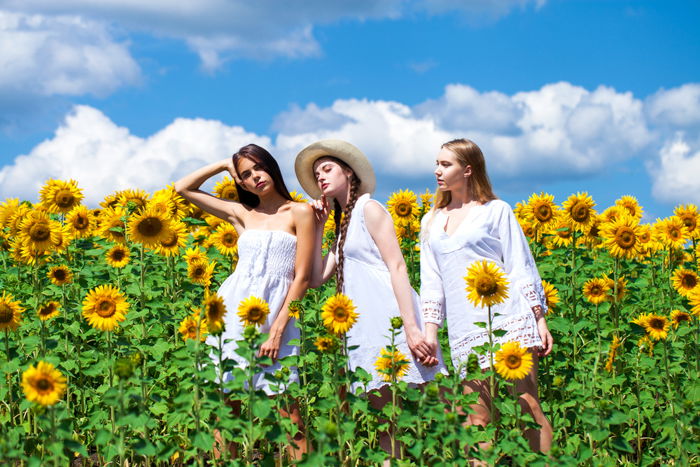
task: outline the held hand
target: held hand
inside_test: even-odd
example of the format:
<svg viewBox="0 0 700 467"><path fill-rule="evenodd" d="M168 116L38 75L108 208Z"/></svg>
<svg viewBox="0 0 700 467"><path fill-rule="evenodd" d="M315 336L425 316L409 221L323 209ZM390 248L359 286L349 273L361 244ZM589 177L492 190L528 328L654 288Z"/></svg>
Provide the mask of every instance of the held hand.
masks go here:
<svg viewBox="0 0 700 467"><path fill-rule="evenodd" d="M437 347L430 345L423 334L417 327L413 327L413 328L405 330L407 338L407 343L415 359L425 366L434 366L438 363L437 356Z"/></svg>
<svg viewBox="0 0 700 467"><path fill-rule="evenodd" d="M233 161L231 157L228 158L224 160L224 165L225 169L232 177L236 183L241 184L241 182L236 171Z"/></svg>
<svg viewBox="0 0 700 467"><path fill-rule="evenodd" d="M273 362L278 358L282 335L281 333L277 334L271 332L267 340L262 344L260 349L258 353L258 357L267 356L271 358Z"/></svg>
<svg viewBox="0 0 700 467"><path fill-rule="evenodd" d="M551 334L546 323L546 321L542 316L537 322L538 332L542 341L542 347L539 349L538 354L541 357L547 356L551 353L553 346L553 339Z"/></svg>
<svg viewBox="0 0 700 467"><path fill-rule="evenodd" d="M330 212L330 205L325 195L322 195L319 200L311 200L309 203L312 207L314 211L316 223L317 226L323 226L327 220L329 216Z"/></svg>

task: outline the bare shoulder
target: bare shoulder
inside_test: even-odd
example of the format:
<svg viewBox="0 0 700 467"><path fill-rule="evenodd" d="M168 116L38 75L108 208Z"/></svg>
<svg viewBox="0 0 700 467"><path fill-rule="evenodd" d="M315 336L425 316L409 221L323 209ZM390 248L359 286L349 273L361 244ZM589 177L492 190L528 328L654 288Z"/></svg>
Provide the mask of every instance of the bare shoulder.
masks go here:
<svg viewBox="0 0 700 467"><path fill-rule="evenodd" d="M314 214L313 209L310 204L303 202L293 202L290 208L292 213L293 217L297 218L306 219L312 219Z"/></svg>
<svg viewBox="0 0 700 467"><path fill-rule="evenodd" d="M390 215L384 206L380 203L373 199L369 199L365 204L363 209L365 218L368 223L375 223L386 219L390 219Z"/></svg>

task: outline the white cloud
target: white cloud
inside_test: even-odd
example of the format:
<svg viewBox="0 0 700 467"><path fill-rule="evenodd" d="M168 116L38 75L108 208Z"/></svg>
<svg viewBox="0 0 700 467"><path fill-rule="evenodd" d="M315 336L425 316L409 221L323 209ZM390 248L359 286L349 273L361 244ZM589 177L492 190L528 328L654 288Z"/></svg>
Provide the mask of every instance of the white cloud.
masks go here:
<svg viewBox="0 0 700 467"><path fill-rule="evenodd" d="M148 138L140 138L131 134L128 129L118 126L98 110L85 106L76 106L56 132L53 138L38 145L28 154L17 158L12 165L5 166L0 171L0 198L13 196L36 201L38 191L45 180L52 178L77 180L86 195L86 202L95 205L107 194L117 189L140 188L152 191L178 179L187 172L232 153L242 145L253 142L270 147L270 138L250 133L239 127L225 125L218 121L199 119L177 119L166 127Z"/></svg>
<svg viewBox="0 0 700 467"><path fill-rule="evenodd" d="M648 104L650 117L656 122L660 124L669 125L686 128L700 126L700 84L696 83L690 83L668 90L660 90L648 99Z"/></svg>
<svg viewBox="0 0 700 467"><path fill-rule="evenodd" d="M367 154L381 177L429 177L440 144L457 137L470 137L484 149L490 174L501 187L526 185L534 189L554 180L594 176L636 158L647 165L655 196L663 200L697 198L700 185L694 179L700 171L700 141L675 136L666 129L675 121L649 118L653 107L647 102L603 86L592 91L564 82L545 85L540 89L511 95L495 92L479 92L467 86L455 84L446 87L444 95L412 107L399 102L359 99L339 99L327 108L309 104L305 108L293 107L275 119L276 139L217 121L198 119L178 119L151 136L140 138L118 126L98 110L84 106L75 107L53 137L0 170L0 197L17 196L32 199L46 178L73 178L79 181L93 203L115 189L134 187L153 190L163 186L198 166L230 154L243 144L257 142L269 149L277 158L290 187L295 187L292 161L299 150L317 139L338 138L353 142ZM664 146L659 155L654 149Z"/></svg>
<svg viewBox="0 0 700 467"><path fill-rule="evenodd" d="M700 185L699 181L700 167L700 140L691 145L685 138L683 134L679 133L672 139L666 142L660 151L658 161L648 163L647 168L653 181L652 194L658 199L670 203L693 203L700 204Z"/></svg>
<svg viewBox="0 0 700 467"><path fill-rule="evenodd" d="M516 8L523 9L532 4L538 9L545 5L547 0L493 0L489 1L477 0L425 0L418 3L430 13L443 13L453 11L460 11L466 15L480 17L485 16L494 18L498 18L506 15Z"/></svg>
<svg viewBox="0 0 700 467"><path fill-rule="evenodd" d="M104 24L76 16L60 16L52 17L0 11L0 70L0 95L81 95L85 94L104 95L123 85L136 83L140 78L140 69L131 56L125 44L116 42Z"/></svg>

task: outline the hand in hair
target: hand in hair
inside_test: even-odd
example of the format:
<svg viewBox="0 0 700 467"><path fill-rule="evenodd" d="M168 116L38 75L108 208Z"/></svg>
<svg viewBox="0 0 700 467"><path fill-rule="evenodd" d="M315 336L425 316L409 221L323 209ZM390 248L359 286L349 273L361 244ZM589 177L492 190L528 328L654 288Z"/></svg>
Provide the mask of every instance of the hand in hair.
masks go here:
<svg viewBox="0 0 700 467"><path fill-rule="evenodd" d="M330 204L327 198L323 194L319 200L311 200L309 203L312 207L314 211L316 224L318 226L323 226L327 220L329 216L330 212Z"/></svg>

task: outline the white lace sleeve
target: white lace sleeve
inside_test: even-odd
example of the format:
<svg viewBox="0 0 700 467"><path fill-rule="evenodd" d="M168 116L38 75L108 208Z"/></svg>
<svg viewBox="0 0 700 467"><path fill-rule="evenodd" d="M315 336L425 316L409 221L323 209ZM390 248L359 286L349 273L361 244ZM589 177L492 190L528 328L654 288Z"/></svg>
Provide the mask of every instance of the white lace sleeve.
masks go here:
<svg viewBox="0 0 700 467"><path fill-rule="evenodd" d="M420 286L421 306L423 317L425 323L434 323L441 327L445 317L445 296L443 288L443 282L439 270L435 256L431 248L427 236L421 235L420 266L421 288ZM422 232L426 227L426 222L424 217Z"/></svg>
<svg viewBox="0 0 700 467"><path fill-rule="evenodd" d="M540 306L544 315L547 311L546 298L539 273L525 236L514 214L507 204L503 202L503 211L498 222L498 231L502 246L503 262L512 282L511 287L522 294L531 308Z"/></svg>

